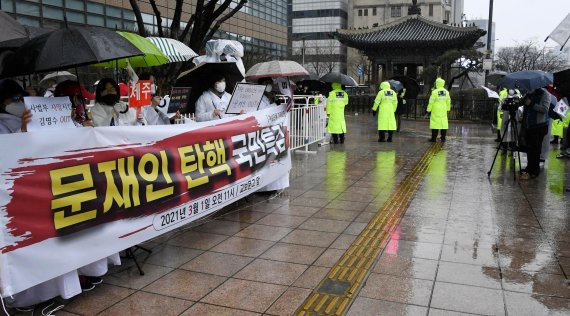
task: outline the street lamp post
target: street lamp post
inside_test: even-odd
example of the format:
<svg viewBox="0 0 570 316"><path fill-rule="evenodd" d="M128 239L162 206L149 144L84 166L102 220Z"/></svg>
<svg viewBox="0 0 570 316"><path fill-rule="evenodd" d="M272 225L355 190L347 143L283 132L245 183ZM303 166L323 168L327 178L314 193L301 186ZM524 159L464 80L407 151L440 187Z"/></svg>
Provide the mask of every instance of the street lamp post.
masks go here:
<svg viewBox="0 0 570 316"><path fill-rule="evenodd" d="M487 54L486 58L491 58L492 54L491 49L491 44L493 28L492 24L493 22L493 0L490 0L489 5L489 15L488 19L487 36ZM487 78L489 74L489 69L485 70L485 87L487 84Z"/></svg>
<svg viewBox="0 0 570 316"><path fill-rule="evenodd" d="M302 66L305 67L305 38L303 38L302 41Z"/></svg>

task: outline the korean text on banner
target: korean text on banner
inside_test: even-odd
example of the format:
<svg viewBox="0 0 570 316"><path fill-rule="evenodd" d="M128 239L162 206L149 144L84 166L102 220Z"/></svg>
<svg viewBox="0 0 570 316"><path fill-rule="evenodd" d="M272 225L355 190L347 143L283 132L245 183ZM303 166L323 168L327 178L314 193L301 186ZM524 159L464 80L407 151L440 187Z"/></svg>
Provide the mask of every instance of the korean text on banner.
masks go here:
<svg viewBox="0 0 570 316"><path fill-rule="evenodd" d="M0 142L11 150L0 156L0 163L4 170L0 175L0 277L0 289L3 296L11 295L199 219L232 203L283 177L291 167L286 121L288 116L284 106L276 106L245 115L192 125L98 128L75 128L72 142L60 142L69 137L69 131L50 130L31 136L26 133L0 135Z"/></svg>
<svg viewBox="0 0 570 316"><path fill-rule="evenodd" d="M27 131L30 132L47 129L75 128L76 127L71 117L72 108L72 104L69 97L55 97L50 98L38 97L25 97L24 101L26 109L31 111L32 116L31 120L27 125Z"/></svg>
<svg viewBox="0 0 570 316"><path fill-rule="evenodd" d="M129 86L129 107L140 107L147 106L151 104L152 92L152 82L149 80L138 80L134 86L134 88Z"/></svg>
<svg viewBox="0 0 570 316"><path fill-rule="evenodd" d="M171 91L170 98L170 102L168 108L168 113L174 113L178 111L184 112L187 108L191 89L190 87L173 87Z"/></svg>
<svg viewBox="0 0 570 316"><path fill-rule="evenodd" d="M242 110L246 113L250 113L257 110L261 101L266 86L246 83L237 83L233 92L232 97L228 106L225 113L228 114L239 114Z"/></svg>

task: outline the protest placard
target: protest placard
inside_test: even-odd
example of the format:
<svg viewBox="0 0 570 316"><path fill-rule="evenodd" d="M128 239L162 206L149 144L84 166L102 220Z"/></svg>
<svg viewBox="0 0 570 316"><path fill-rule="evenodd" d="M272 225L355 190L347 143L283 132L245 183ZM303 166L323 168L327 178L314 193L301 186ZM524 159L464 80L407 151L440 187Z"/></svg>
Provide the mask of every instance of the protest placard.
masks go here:
<svg viewBox="0 0 570 316"><path fill-rule="evenodd" d="M48 128L52 129L71 128L76 128L71 117L72 105L69 97L53 97L49 98L39 97L25 97L24 101L26 109L31 111L32 116L31 120L27 125L27 131L30 132Z"/></svg>
<svg viewBox="0 0 570 316"><path fill-rule="evenodd" d="M237 83L232 95L232 97L228 106L225 113L228 114L239 114L242 110L246 113L250 113L257 110L261 101L266 86L246 83Z"/></svg>
<svg viewBox="0 0 570 316"><path fill-rule="evenodd" d="M129 86L129 107L140 107L147 106L151 104L152 92L151 93L152 83L150 80L138 80L134 87Z"/></svg>
<svg viewBox="0 0 570 316"><path fill-rule="evenodd" d="M170 102L168 106L168 113L174 113L178 111L184 112L187 107L188 103L189 96L191 91L191 87L173 87L171 91L170 98Z"/></svg>

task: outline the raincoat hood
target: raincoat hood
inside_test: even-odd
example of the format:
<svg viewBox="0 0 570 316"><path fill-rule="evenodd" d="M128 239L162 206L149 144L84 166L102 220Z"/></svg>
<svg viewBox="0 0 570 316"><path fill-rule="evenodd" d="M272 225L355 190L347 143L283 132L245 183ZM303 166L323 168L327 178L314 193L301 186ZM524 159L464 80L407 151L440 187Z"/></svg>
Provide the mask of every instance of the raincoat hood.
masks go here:
<svg viewBox="0 0 570 316"><path fill-rule="evenodd" d="M342 89L342 85L339 83L332 83L332 89L335 90L340 90Z"/></svg>
<svg viewBox="0 0 570 316"><path fill-rule="evenodd" d="M385 81L380 84L380 89L383 90L390 89L390 86L389 82Z"/></svg>
<svg viewBox="0 0 570 316"><path fill-rule="evenodd" d="M439 88L444 88L445 84L445 80L441 78L437 78L436 81L435 86L436 84L436 88L441 89Z"/></svg>

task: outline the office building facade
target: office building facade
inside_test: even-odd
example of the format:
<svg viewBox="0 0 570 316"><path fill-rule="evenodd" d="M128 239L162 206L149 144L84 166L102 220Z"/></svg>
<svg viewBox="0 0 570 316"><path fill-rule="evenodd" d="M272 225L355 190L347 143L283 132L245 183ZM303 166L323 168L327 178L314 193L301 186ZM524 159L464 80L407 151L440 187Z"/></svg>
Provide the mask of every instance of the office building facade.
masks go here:
<svg viewBox="0 0 570 316"><path fill-rule="evenodd" d="M352 0L350 4L350 12L349 23L350 27L357 28L373 27L390 23L408 15L408 9L412 4L412 0ZM464 0L418 0L417 4L421 11L422 16L440 23L449 24L461 24L464 5Z"/></svg>
<svg viewBox="0 0 570 316"><path fill-rule="evenodd" d="M134 13L128 0L1 0L0 10L13 14L21 24L42 28L53 29L60 28L65 16L70 24L97 26L129 31L136 31L137 26ZM262 54L272 58L285 58L287 54L288 37L287 28L287 0L272 0L270 1L250 1L238 12L221 26L215 37L240 41L244 46L246 53ZM157 23L151 6L148 0L138 1L145 26L150 34L157 34ZM157 1L157 5L161 13L164 27L170 25L175 7L175 0ZM194 12L196 0L184 1L182 16L182 22L187 21ZM235 0L230 7L237 5Z"/></svg>
<svg viewBox="0 0 570 316"><path fill-rule="evenodd" d="M290 45L291 49L290 54L293 59L303 64L306 69L315 76L319 77L329 72L334 71L346 73L347 67L346 63L347 55L346 47L330 37L331 33L339 29L348 28L348 0L289 0L289 25Z"/></svg>

